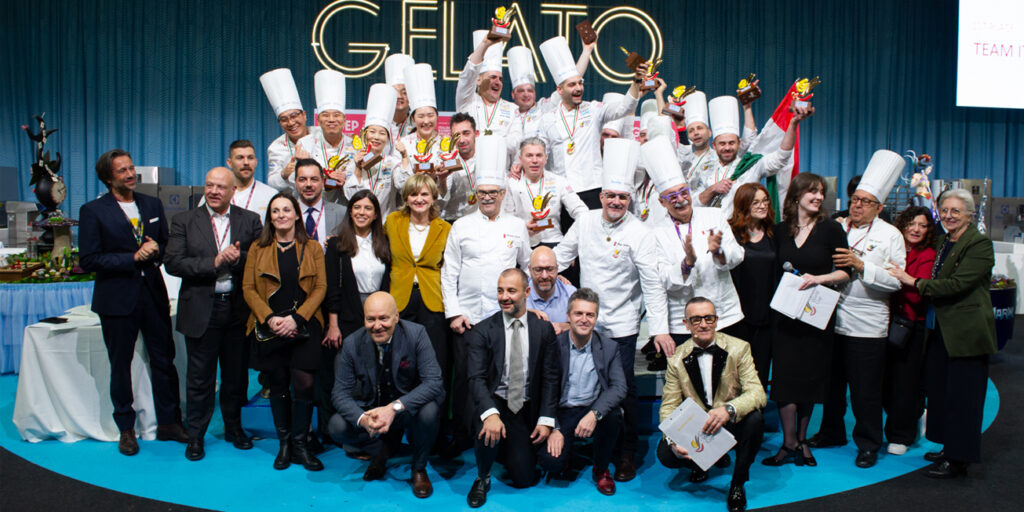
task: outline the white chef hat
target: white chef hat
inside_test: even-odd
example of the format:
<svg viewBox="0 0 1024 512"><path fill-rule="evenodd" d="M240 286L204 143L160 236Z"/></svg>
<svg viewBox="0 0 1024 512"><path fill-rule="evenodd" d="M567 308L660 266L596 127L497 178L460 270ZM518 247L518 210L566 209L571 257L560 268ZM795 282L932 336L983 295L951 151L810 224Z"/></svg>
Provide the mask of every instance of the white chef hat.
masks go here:
<svg viewBox="0 0 1024 512"><path fill-rule="evenodd" d="M857 190L862 190L873 195L875 199L884 203L889 194L899 177L905 165L905 160L897 153L887 150L877 150L873 155L864 172Z"/></svg>
<svg viewBox="0 0 1024 512"><path fill-rule="evenodd" d="M687 128L696 122L700 122L710 128L708 113L708 105L705 93L701 91L697 91L685 97L685 103L683 106Z"/></svg>
<svg viewBox="0 0 1024 512"><path fill-rule="evenodd" d="M711 100L708 104L708 110L710 115L711 127L714 137L724 134L729 134L740 135L739 109L738 101L735 96L720 96Z"/></svg>
<svg viewBox="0 0 1024 512"><path fill-rule="evenodd" d="M502 58L504 52L505 42L503 41L488 47L483 58L480 73L489 72L493 71L501 74L503 65ZM487 36L489 30L477 30L472 32L474 50Z"/></svg>
<svg viewBox="0 0 1024 512"><path fill-rule="evenodd" d="M670 138L660 136L649 139L641 148L641 161L659 193L686 182Z"/></svg>
<svg viewBox="0 0 1024 512"><path fill-rule="evenodd" d="M476 186L487 185L506 188L506 176L508 171L506 143L504 137L496 135L483 135L476 138L475 146L475 168Z"/></svg>
<svg viewBox="0 0 1024 512"><path fill-rule="evenodd" d="M640 110L640 130L643 131L648 130L649 126L649 122L657 113L657 101L654 99L648 99L641 103Z"/></svg>
<svg viewBox="0 0 1024 512"><path fill-rule="evenodd" d="M317 72L314 76L315 95L317 106L317 114L321 113L327 110L335 110L345 113L346 94L345 77L341 72L325 69Z"/></svg>
<svg viewBox="0 0 1024 512"><path fill-rule="evenodd" d="M435 86L432 67L424 62L405 68L405 82L407 89L407 93L411 111L413 112L422 107L432 107L437 108L435 92Z"/></svg>
<svg viewBox="0 0 1024 512"><path fill-rule="evenodd" d="M398 92L392 87L386 84L382 84L378 83L371 86L369 90L364 123L364 127L372 125L379 126L389 129L394 116Z"/></svg>
<svg viewBox="0 0 1024 512"><path fill-rule="evenodd" d="M566 80L575 76L579 76L575 61L573 57L567 41L563 36L557 36L547 40L540 45L540 49L548 69L552 76L555 84L560 85Z"/></svg>
<svg viewBox="0 0 1024 512"><path fill-rule="evenodd" d="M265 73L259 78L265 93L275 113L275 116L279 116L284 112L295 109L299 110L303 109L297 88L290 70L286 68L280 68Z"/></svg>
<svg viewBox="0 0 1024 512"><path fill-rule="evenodd" d="M524 84L535 84L533 55L530 50L524 46L517 46L508 50L506 55L508 60L510 80L513 89Z"/></svg>
<svg viewBox="0 0 1024 512"><path fill-rule="evenodd" d="M653 112L645 112L640 117L640 130L641 132L649 130L651 120L658 116Z"/></svg>
<svg viewBox="0 0 1024 512"><path fill-rule="evenodd" d="M403 54L392 54L385 59L385 74L386 84L390 86L405 84L405 68L409 67L415 64L414 59L410 56Z"/></svg>
<svg viewBox="0 0 1024 512"><path fill-rule="evenodd" d="M602 129L609 129L614 131L619 134L620 137L625 137L624 125L627 118L632 121L632 115L631 113L619 118L607 121L602 127ZM613 102L618 102L625 96L621 93L609 92L603 95L602 102L606 105Z"/></svg>
<svg viewBox="0 0 1024 512"><path fill-rule="evenodd" d="M602 190L609 190L619 192L631 192L633 188L633 179L639 160L640 145L634 140L622 138L605 140L603 156L603 173Z"/></svg>
<svg viewBox="0 0 1024 512"><path fill-rule="evenodd" d="M658 138L666 138L672 142L674 148L678 141L678 133L675 129L674 122L668 116L649 113L644 116L650 116L647 122L647 137L648 141Z"/></svg>

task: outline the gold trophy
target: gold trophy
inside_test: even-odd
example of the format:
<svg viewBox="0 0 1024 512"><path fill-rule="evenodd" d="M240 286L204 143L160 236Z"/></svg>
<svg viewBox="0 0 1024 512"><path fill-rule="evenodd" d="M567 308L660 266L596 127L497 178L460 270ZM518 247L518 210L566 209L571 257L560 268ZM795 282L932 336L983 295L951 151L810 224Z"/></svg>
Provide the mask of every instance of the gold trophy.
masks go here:
<svg viewBox="0 0 1024 512"><path fill-rule="evenodd" d="M333 177L336 172L340 172L344 175L344 166L351 160L352 156L347 154L343 155L339 154L329 158L327 167L325 170L326 178L324 181L324 188L328 190L333 190L341 188L343 185L341 184Z"/></svg>
<svg viewBox="0 0 1024 512"><path fill-rule="evenodd" d="M650 62L647 70L642 79L639 87L642 92L657 90L657 74L656 69L663 61L663 59L657 59L653 62ZM629 68L635 72L637 71L640 65L649 62L635 52L628 51L624 47L620 46L620 48L626 56L626 63Z"/></svg>
<svg viewBox="0 0 1024 512"><path fill-rule="evenodd" d="M503 5L495 9L495 16L492 20L492 26L487 35L488 40L501 42L510 40L511 34L511 23L512 15L516 12L514 7L506 9Z"/></svg>
<svg viewBox="0 0 1024 512"><path fill-rule="evenodd" d="M441 170L445 172L452 172L460 170L463 168L461 161L457 158L458 152L457 144L460 136L457 132L451 137L445 137L441 139L439 156L442 161L441 166Z"/></svg>
<svg viewBox="0 0 1024 512"><path fill-rule="evenodd" d="M547 229L553 227L552 219L549 217L550 211L547 206L552 198L551 192L547 192L542 196L537 196L533 197L532 204L534 211L531 212L531 215L536 222L535 224L537 229Z"/></svg>
<svg viewBox="0 0 1024 512"><path fill-rule="evenodd" d="M683 106L685 102L684 98L692 93L696 92L695 86L689 86L681 85L673 89L672 93L661 112L662 114L674 117L680 117L684 115L684 111Z"/></svg>
<svg viewBox="0 0 1024 512"><path fill-rule="evenodd" d="M365 137L365 127L362 132L363 138L358 134L353 137L352 146L357 152L366 149L366 153L356 165L361 169L368 169L380 162L382 159L382 155L375 154L371 149L368 142L364 144L363 139Z"/></svg>
<svg viewBox="0 0 1024 512"><path fill-rule="evenodd" d="M760 88L754 85L756 78L756 73L750 73L746 78L741 80L737 87L737 96L741 103L745 105L749 104L761 96L761 92Z"/></svg>
<svg viewBox="0 0 1024 512"><path fill-rule="evenodd" d="M437 137L433 136L429 139L425 140L419 139L416 144L416 154L412 155L416 162L413 166L415 173L434 173L434 165L430 161L434 154L430 151Z"/></svg>
<svg viewBox="0 0 1024 512"><path fill-rule="evenodd" d="M793 93L793 100L792 107L801 108L806 108L810 106L810 100L814 95L810 93L814 88L821 84L821 78L816 76L813 79L803 78L798 79L796 83L796 89Z"/></svg>

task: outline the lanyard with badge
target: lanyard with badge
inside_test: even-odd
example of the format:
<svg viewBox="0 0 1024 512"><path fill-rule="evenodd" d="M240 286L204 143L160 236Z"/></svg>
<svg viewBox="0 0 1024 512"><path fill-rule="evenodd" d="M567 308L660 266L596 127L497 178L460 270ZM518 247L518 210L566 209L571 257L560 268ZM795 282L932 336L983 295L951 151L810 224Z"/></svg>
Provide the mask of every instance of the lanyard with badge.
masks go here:
<svg viewBox="0 0 1024 512"><path fill-rule="evenodd" d="M856 248L857 246L867 238L873 225L873 219L867 229L864 235L859 239L854 244L850 245L850 250L858 256L863 256L864 252ZM846 231L848 236L853 226L851 222L848 221L848 225Z"/></svg>
<svg viewBox="0 0 1024 512"><path fill-rule="evenodd" d="M250 189L247 200L245 204L244 209L248 210L253 196L254 191L256 187L254 179L250 184ZM235 197L233 196L231 200L232 205L239 206L235 202Z"/></svg>
<svg viewBox="0 0 1024 512"><path fill-rule="evenodd" d="M222 244L228 241L230 228L230 217L227 221L222 235L218 236L215 220L212 214L210 218L211 226L215 238L216 248L218 252L222 250Z"/></svg>

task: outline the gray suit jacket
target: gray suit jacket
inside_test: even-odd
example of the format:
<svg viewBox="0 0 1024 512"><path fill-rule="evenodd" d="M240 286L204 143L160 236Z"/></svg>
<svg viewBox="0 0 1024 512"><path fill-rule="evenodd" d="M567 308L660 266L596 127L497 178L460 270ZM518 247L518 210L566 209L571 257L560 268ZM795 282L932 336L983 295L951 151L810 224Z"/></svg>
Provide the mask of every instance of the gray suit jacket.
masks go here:
<svg viewBox="0 0 1024 512"><path fill-rule="evenodd" d="M594 331L590 342L592 355L599 382L600 392L590 408L605 416L618 407L627 394L627 387L617 348L617 343L601 335ZM569 332L565 331L557 336L557 342L560 365L561 387L560 401L569 393L569 366L570 358L569 351L572 341Z"/></svg>
<svg viewBox="0 0 1024 512"><path fill-rule="evenodd" d="M392 373L395 391L400 395L398 399L414 415L422 406L433 401L440 405L444 397L443 382L439 365L425 329L421 325L401 319L396 326L391 341ZM332 394L332 401L336 409L349 424L356 425L360 416L367 410L374 407L377 387L377 348L364 327L344 339L343 349L335 356L335 382Z"/></svg>
<svg viewBox="0 0 1024 512"><path fill-rule="evenodd" d="M325 197L324 205L325 204L325 227L328 238L336 233L337 228L341 225L347 212L347 208L334 202L327 201Z"/></svg>
<svg viewBox="0 0 1024 512"><path fill-rule="evenodd" d="M217 276L217 271L214 267L214 260L218 252L210 216L205 205L176 215L172 221L164 262L168 273L182 278L179 294L176 329L186 336L196 338L202 336L208 326ZM259 215L232 204L229 211L231 243L239 242L241 253L239 260L230 267L233 287L231 298L233 313L243 325L248 309L242 295L242 280L248 248L261 234L262 226Z"/></svg>

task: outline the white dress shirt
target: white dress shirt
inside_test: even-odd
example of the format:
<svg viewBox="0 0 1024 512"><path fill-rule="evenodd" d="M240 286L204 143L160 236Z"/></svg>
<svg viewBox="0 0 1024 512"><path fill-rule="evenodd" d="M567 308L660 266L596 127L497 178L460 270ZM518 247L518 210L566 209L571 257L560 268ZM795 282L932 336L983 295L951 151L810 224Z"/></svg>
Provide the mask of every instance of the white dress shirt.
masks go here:
<svg viewBox="0 0 1024 512"><path fill-rule="evenodd" d="M707 404L713 404L712 376L713 356L708 353L703 353L697 358L702 380L703 390Z"/></svg>
<svg viewBox="0 0 1024 512"><path fill-rule="evenodd" d="M518 318L502 313L504 331L505 351L501 378L494 394L507 401L508 382L513 340L513 321L518 319L521 323L520 332L520 338L523 368L525 373L525 379L523 387L524 399L524 408L529 399L529 387L532 375L531 374L532 367L529 363L529 357L530 347L527 320L527 315L525 312ZM554 428L555 424L553 417L540 416L537 424ZM483 412L480 417L482 421L492 414L500 413L496 408L491 408Z"/></svg>
<svg viewBox="0 0 1024 512"><path fill-rule="evenodd" d="M629 212L618 223L610 224L603 220L601 210L591 210L580 216L554 250L561 272L578 256L580 260L580 278L582 287L589 287L599 293L601 304L597 327L614 339L639 333L641 307L645 302L648 313L648 329L651 335L669 334L665 297L658 274L656 245L647 228Z"/></svg>
<svg viewBox="0 0 1024 512"><path fill-rule="evenodd" d="M906 267L906 251L903 236L897 228L877 217L870 224L851 229L848 218L842 224L848 231L848 243L851 249L857 252L864 265L863 273L853 277L843 290L837 306L835 332L842 335L854 337L883 338L887 336L889 320L889 295L900 289L901 283L887 272L888 262L893 261L901 268Z"/></svg>
<svg viewBox="0 0 1024 512"><path fill-rule="evenodd" d="M230 209L222 214L216 212L206 205L206 209L212 221L212 225L215 243L217 244L217 252L219 253L231 245ZM231 273L229 267L226 266L218 272L214 293L227 293L232 291Z"/></svg>
<svg viewBox="0 0 1024 512"><path fill-rule="evenodd" d="M534 219L532 213L537 212L533 204L536 197L544 197L548 192L552 196L544 209L550 211L544 219L551 219L552 227L530 235L530 246L534 247L541 243L559 243L563 237L560 223L561 211L566 209L574 220L589 209L561 176L545 171L537 182L530 182L524 173L519 180L509 179L507 196L503 205L506 211L528 222Z"/></svg>
<svg viewBox="0 0 1024 512"><path fill-rule="evenodd" d="M499 275L506 269L518 266L523 269L528 268L530 253L529 238L525 225L521 219L507 214L500 214L491 220L478 211L459 219L453 224L447 240L441 275L442 294L446 317L451 318L461 315L465 316L471 324L475 324L499 310L497 299L497 284Z"/></svg>
<svg viewBox="0 0 1024 512"><path fill-rule="evenodd" d="M483 63L475 64L468 61L459 76L456 89L456 112L467 112L475 121L477 130L482 134L491 134L504 137L509 155L513 154L518 150L518 146L523 137L522 124L517 119L518 107L515 103L499 98L497 103L488 106L477 92L477 78Z"/></svg>
<svg viewBox="0 0 1024 512"><path fill-rule="evenodd" d="M295 152L296 144L291 142L288 138L287 134L282 134L275 139L268 147L267 152L267 163L268 167L267 180L268 185L280 191L292 190L294 185L294 172L289 176L287 180L281 176L282 171L289 163ZM298 143L302 143L305 138L313 136L320 133L320 127L313 126L309 128L309 134L299 140Z"/></svg>
<svg viewBox="0 0 1024 512"><path fill-rule="evenodd" d="M659 276L666 295L668 307L669 331L674 334L690 334L684 322L686 302L696 296L706 297L714 303L719 318L718 327L723 328L733 325L743 318L741 305L729 271L743 261L744 250L736 240L729 225L719 209L695 207L689 224L679 224L677 233L677 224L672 220L657 227L654 232L657 243ZM691 234L694 251L697 257L694 267L685 278L682 273L681 265L685 258L682 239ZM722 232L721 248L725 257L725 264L720 264L708 250L708 237L712 229Z"/></svg>
<svg viewBox="0 0 1024 512"><path fill-rule="evenodd" d="M379 291L379 287L385 271L385 265L375 254L373 248L372 232L365 237L356 235L356 239L358 248L358 253L351 260L352 267L356 280L359 293L364 296L374 292Z"/></svg>
<svg viewBox="0 0 1024 512"><path fill-rule="evenodd" d="M394 177L397 171L401 166L401 158L389 155L385 155L380 162L367 170L363 170L361 179L357 179L355 172L355 161L350 161L346 167L346 179L343 189L346 198L350 200L352 196L361 190L372 190L380 205L381 212L379 212L381 219L386 218L396 207L396 197L401 193L395 188Z"/></svg>

